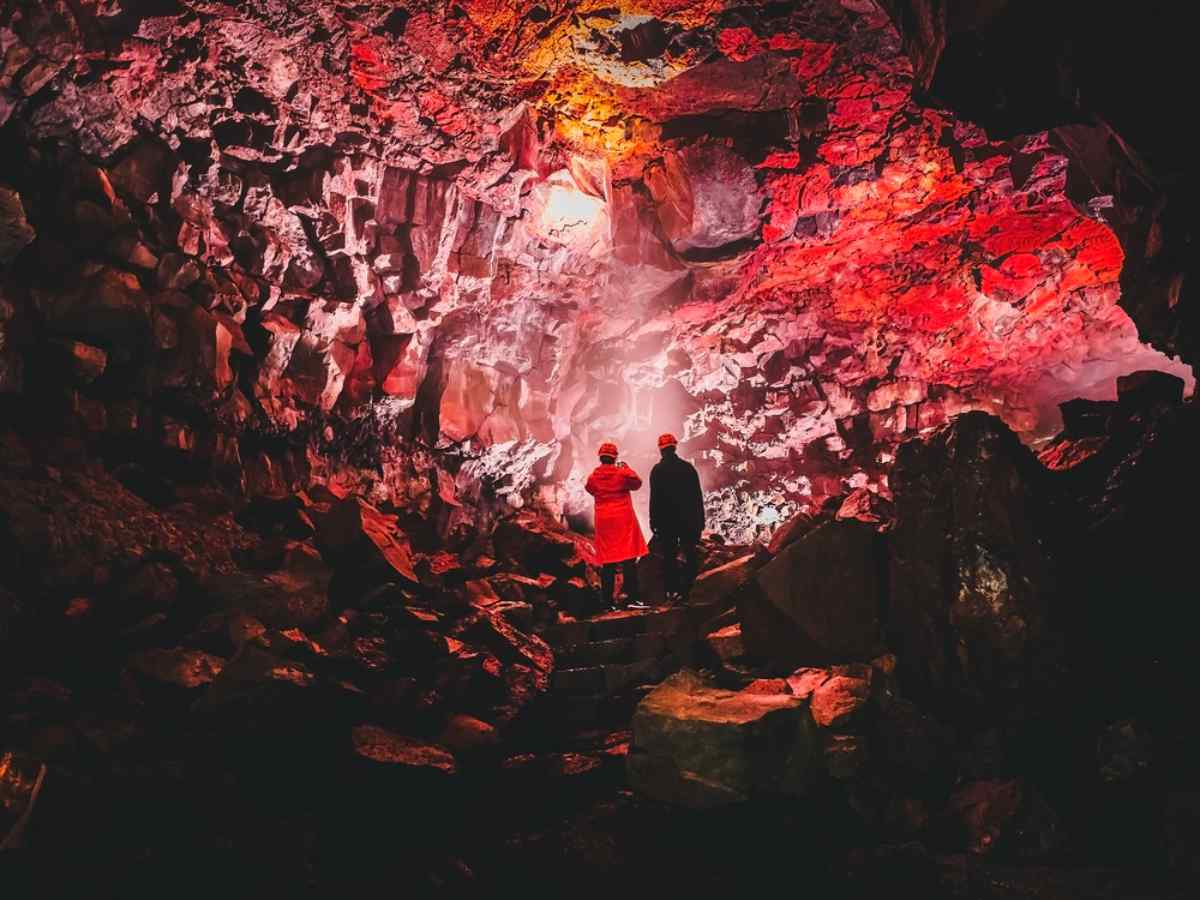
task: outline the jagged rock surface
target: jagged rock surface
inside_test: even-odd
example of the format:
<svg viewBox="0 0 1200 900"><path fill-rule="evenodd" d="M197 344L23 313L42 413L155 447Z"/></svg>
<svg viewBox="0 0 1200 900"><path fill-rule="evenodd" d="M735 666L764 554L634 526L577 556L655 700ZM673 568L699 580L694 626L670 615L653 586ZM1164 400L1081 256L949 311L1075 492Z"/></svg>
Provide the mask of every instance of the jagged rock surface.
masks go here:
<svg viewBox="0 0 1200 900"><path fill-rule="evenodd" d="M913 101L914 72L892 20L874 3L813 2L753 11L717 3L653 3L641 14L581 4L356 4L105 3L103 12L24 0L7 7L0 108L5 125L4 256L14 258L0 297L0 385L54 411L92 443L155 446L175 464L210 470L252 495L330 481L432 518L446 534L530 503L583 515L581 481L598 438L618 438L636 468L653 459L646 433L678 431L711 490L709 522L735 541L761 537L792 514L859 485L884 494L895 445L968 409L992 410L1029 440L1055 432L1059 400L1111 390L1111 377L1130 368L1172 365L1142 346L1118 302L1129 233L1149 233L1133 197L1129 222L1105 219L1113 167L1097 160L1112 143L1106 132L1081 129L990 140L979 128ZM46 338L83 342L108 359L93 381L67 385L45 359Z"/></svg>

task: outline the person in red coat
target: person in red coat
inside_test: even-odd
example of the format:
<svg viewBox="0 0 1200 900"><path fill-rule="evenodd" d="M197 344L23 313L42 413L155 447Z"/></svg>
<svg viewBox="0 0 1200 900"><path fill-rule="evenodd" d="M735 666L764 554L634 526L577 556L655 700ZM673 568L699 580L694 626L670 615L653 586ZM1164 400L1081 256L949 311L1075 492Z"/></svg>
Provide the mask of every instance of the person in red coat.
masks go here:
<svg viewBox="0 0 1200 900"><path fill-rule="evenodd" d="M625 589L630 606L642 606L636 570L636 560L649 552L637 519L630 494L641 487L642 481L638 474L624 462L617 463L618 449L614 443L606 442L599 449L600 465L590 474L585 488L595 499L595 540L596 560L601 566L602 599L605 607L614 605L614 591L617 566L621 567Z"/></svg>

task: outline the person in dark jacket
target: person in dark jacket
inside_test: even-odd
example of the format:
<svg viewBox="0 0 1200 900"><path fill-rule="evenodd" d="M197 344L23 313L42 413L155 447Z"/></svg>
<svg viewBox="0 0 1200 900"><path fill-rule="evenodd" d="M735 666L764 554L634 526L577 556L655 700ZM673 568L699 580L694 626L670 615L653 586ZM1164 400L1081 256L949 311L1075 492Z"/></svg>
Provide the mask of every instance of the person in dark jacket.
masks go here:
<svg viewBox="0 0 1200 900"><path fill-rule="evenodd" d="M689 596L698 571L698 543L705 524L705 511L699 476L694 466L677 456L677 439L671 434L664 434L657 439L662 458L651 470L650 524L657 544L663 556L665 587L668 603L684 600ZM684 565L681 579L678 556L682 550Z"/></svg>

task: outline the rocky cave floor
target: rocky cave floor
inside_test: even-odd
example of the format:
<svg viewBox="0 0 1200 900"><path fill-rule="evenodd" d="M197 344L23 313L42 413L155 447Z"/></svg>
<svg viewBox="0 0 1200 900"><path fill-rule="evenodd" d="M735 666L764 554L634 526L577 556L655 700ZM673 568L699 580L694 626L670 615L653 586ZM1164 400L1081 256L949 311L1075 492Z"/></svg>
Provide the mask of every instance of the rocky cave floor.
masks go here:
<svg viewBox="0 0 1200 900"><path fill-rule="evenodd" d="M688 606L601 614L579 536L525 511L464 546L441 547L408 520L406 546L395 515L323 490L239 503L213 485L173 483L129 463L112 472L71 444L40 448L6 432L0 462L4 658L0 786L5 884L31 886L10 896L289 895L388 890L414 894L510 890L552 896L632 890L651 895L709 895L793 884L831 896L1064 897L1186 897L1194 888L1200 797L1193 764L1198 735L1188 700L1196 679L1180 608L1194 593L1185 532L1160 512L1164 501L1186 510L1196 487L1174 477L1200 443L1200 423L1177 378L1154 373L1124 380L1121 401L1067 404L1067 430L1035 458L998 419L972 413L900 451L893 504L860 490L780 527L769 544L743 548L706 541L704 570ZM653 557L642 568L651 592L661 591Z"/></svg>

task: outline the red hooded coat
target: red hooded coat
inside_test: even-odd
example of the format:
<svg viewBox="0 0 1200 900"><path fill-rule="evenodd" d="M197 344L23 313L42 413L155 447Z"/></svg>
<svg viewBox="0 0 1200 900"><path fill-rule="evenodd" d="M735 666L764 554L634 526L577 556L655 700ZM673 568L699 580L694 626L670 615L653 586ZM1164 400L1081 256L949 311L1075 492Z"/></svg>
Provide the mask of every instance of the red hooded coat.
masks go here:
<svg viewBox="0 0 1200 900"><path fill-rule="evenodd" d="M635 471L626 466L601 464L587 479L586 490L595 497L595 546L597 563L602 564L638 558L647 554L648 549L633 507L630 492L641 488L642 481Z"/></svg>

